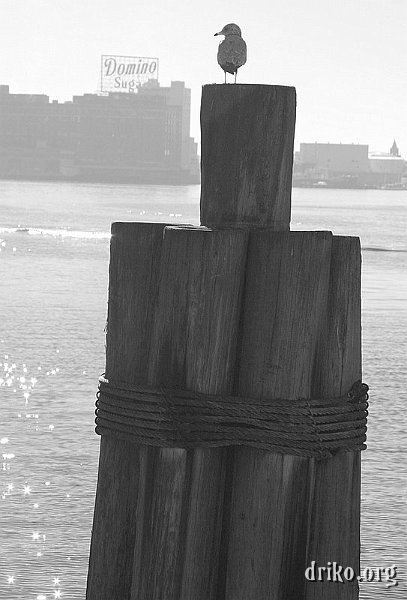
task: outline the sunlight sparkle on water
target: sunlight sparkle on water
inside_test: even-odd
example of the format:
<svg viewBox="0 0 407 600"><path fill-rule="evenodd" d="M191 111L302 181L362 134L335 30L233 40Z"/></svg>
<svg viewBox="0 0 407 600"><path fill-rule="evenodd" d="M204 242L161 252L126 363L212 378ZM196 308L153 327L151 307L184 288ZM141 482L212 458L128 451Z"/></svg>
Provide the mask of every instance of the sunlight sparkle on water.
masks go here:
<svg viewBox="0 0 407 600"><path fill-rule="evenodd" d="M9 460L15 457L15 454L11 453L4 453L3 455L3 459L5 460Z"/></svg>
<svg viewBox="0 0 407 600"><path fill-rule="evenodd" d="M24 485L23 491L24 495L30 495L31 491L31 489L29 485Z"/></svg>
<svg viewBox="0 0 407 600"><path fill-rule="evenodd" d="M8 584L14 584L15 582L15 576L8 576Z"/></svg>

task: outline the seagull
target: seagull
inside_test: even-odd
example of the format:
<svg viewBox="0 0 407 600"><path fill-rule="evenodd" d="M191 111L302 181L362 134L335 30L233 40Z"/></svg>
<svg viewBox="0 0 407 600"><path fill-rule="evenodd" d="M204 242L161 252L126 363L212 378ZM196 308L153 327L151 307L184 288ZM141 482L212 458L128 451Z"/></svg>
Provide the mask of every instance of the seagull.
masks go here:
<svg viewBox="0 0 407 600"><path fill-rule="evenodd" d="M239 26L233 23L229 23L219 32L214 34L215 36L220 35L224 35L225 39L220 43L217 55L217 59L218 63L225 73L225 84L226 82L226 72L230 73L235 75L235 84L236 82L237 70L246 63L247 55L247 49L246 44L241 35L241 30Z"/></svg>

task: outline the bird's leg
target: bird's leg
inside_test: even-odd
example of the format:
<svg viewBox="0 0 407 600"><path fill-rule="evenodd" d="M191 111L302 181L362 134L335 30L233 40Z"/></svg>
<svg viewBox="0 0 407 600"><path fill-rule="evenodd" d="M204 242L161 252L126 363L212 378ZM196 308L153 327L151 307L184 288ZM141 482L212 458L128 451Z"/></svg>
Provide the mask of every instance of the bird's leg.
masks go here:
<svg viewBox="0 0 407 600"><path fill-rule="evenodd" d="M226 71L224 71L225 79L225 85L226 83Z"/></svg>
<svg viewBox="0 0 407 600"><path fill-rule="evenodd" d="M236 84L237 70L235 72L235 76L234 83Z"/></svg>

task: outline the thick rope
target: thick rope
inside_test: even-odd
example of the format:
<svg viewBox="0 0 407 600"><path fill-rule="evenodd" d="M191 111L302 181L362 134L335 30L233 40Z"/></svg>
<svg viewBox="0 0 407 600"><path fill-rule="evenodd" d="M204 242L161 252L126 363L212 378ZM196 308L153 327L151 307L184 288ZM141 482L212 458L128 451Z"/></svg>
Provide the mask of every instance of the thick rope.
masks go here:
<svg viewBox="0 0 407 600"><path fill-rule="evenodd" d="M102 376L99 380L96 405L96 433L110 435L139 444L162 447L193 448L207 448L243 445L271 452L309 457L326 458L342 451L365 450L368 407L368 386L359 381L354 384L349 393L341 397L315 400L300 399L296 401L260 399L232 396L220 396L168 388L156 389L140 386L110 382Z"/></svg>

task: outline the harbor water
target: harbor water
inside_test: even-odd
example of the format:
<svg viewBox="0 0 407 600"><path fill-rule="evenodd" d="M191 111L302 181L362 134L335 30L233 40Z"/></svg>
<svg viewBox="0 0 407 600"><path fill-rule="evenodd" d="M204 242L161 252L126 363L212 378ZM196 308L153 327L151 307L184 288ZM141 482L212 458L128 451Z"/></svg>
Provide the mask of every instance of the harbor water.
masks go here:
<svg viewBox="0 0 407 600"><path fill-rule="evenodd" d="M0 181L0 447L3 465L0 474L0 600L84 600L98 462L99 439L94 432L94 403L98 377L104 370L104 329L106 320L110 226L113 221L152 221L199 224L199 186L170 187ZM371 387L367 452L363 452L362 527L362 568L384 568L396 565L398 586L377 580L361 583L361 600L406 599L406 535L407 425L406 407L407 305L407 191L303 189L293 189L292 230L330 230L339 235L360 235L363 252L362 296L363 324L363 379Z"/></svg>

